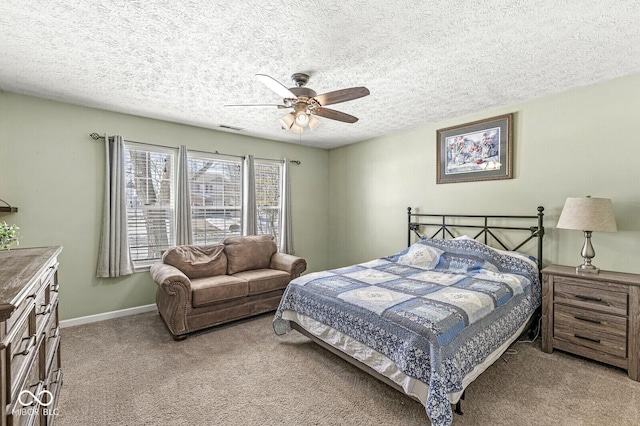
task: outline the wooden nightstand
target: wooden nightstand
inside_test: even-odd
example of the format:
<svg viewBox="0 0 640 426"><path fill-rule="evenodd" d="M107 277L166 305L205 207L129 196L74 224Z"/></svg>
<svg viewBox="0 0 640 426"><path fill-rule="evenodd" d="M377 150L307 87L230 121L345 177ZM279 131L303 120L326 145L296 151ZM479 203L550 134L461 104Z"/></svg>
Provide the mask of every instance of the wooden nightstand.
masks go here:
<svg viewBox="0 0 640 426"><path fill-rule="evenodd" d="M603 271L597 274L585 273L576 273L575 267L553 265L543 269L542 310L542 351L549 353L557 349L616 366L627 370L629 378L640 382L640 275Z"/></svg>

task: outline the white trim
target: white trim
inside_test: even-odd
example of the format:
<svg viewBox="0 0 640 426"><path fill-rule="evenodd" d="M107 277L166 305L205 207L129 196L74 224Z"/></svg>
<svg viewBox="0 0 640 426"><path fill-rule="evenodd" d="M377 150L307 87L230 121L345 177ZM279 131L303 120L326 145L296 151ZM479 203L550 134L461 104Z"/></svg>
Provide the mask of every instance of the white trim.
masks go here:
<svg viewBox="0 0 640 426"><path fill-rule="evenodd" d="M150 304L141 306L103 313L97 314L60 321L60 327L63 328L71 327L79 325L92 323L120 317L155 311L157 310L156 304Z"/></svg>

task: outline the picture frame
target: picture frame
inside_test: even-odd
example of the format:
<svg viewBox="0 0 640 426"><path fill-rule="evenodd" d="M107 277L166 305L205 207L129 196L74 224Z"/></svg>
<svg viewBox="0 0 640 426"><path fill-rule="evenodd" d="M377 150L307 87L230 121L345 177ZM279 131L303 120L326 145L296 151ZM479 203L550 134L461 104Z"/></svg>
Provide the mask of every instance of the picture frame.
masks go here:
<svg viewBox="0 0 640 426"><path fill-rule="evenodd" d="M506 179L512 179L513 135L513 113L493 117L437 130L436 179L437 184Z"/></svg>

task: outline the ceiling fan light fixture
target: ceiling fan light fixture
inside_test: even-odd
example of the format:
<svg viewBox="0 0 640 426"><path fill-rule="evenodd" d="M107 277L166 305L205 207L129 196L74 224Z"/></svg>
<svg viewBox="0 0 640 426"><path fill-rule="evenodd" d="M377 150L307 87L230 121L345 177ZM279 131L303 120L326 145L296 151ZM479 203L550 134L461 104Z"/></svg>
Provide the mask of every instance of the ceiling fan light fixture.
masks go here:
<svg viewBox="0 0 640 426"><path fill-rule="evenodd" d="M300 112L296 112L295 118L295 122L298 126L303 127L305 127L309 122L309 117L307 113L306 112L302 112L298 111Z"/></svg>
<svg viewBox="0 0 640 426"><path fill-rule="evenodd" d="M310 131L312 131L320 124L320 120L316 119L313 115L309 115L309 122L308 126Z"/></svg>
<svg viewBox="0 0 640 426"><path fill-rule="evenodd" d="M291 112L278 120L282 127L300 135L304 130L308 125L310 131L314 130L321 122L314 117L318 116L346 123L354 123L358 121L357 117L325 107L329 105L345 102L363 97L371 94L366 87L354 87L323 93L319 95L313 90L305 86L309 78L308 74L296 73L291 76L296 87L287 88L276 80L265 74L256 74L257 78L267 87L282 98L282 103L277 105L267 104L237 105L224 105L228 106L275 106L279 109L293 108L293 112Z"/></svg>
<svg viewBox="0 0 640 426"><path fill-rule="evenodd" d="M306 127L309 123L309 116L307 112L307 104L304 102L297 102L294 107L295 124L301 127Z"/></svg>
<svg viewBox="0 0 640 426"><path fill-rule="evenodd" d="M295 121L295 116L293 112L292 112L279 119L279 121L283 129L285 129L290 130L293 125L294 125Z"/></svg>

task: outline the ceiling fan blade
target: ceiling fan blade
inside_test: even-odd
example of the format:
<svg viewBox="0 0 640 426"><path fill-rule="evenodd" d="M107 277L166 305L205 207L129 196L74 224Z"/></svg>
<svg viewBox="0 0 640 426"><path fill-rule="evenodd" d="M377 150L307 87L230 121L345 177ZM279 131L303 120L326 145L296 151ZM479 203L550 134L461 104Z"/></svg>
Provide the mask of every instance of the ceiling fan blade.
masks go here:
<svg viewBox="0 0 640 426"><path fill-rule="evenodd" d="M290 98L297 99L297 96L294 94L287 88L279 82L271 77L267 75L263 74L256 74L256 76L262 83L281 97L287 99L285 98Z"/></svg>
<svg viewBox="0 0 640 426"><path fill-rule="evenodd" d="M351 88L343 89L318 95L314 97L317 102L322 106L334 104L348 101L366 96L370 94L370 91L365 87L355 87Z"/></svg>
<svg viewBox="0 0 640 426"><path fill-rule="evenodd" d="M354 116L338 111L331 109L318 107L312 109L311 112L312 114L324 117L330 119L344 122L349 123L354 123L358 121L358 118Z"/></svg>
<svg viewBox="0 0 640 426"><path fill-rule="evenodd" d="M277 107L278 109L289 108L285 105L277 104L226 104L223 106L228 107Z"/></svg>

